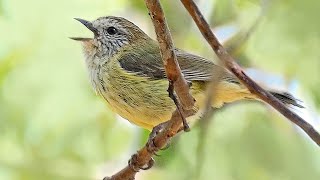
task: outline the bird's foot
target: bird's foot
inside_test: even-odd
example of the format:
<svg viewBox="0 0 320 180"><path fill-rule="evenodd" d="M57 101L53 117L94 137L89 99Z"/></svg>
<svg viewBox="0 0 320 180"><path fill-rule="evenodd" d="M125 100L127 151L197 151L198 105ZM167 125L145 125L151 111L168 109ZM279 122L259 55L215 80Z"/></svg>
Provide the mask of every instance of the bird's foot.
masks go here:
<svg viewBox="0 0 320 180"><path fill-rule="evenodd" d="M135 172L139 172L139 170L147 170L151 168L154 164L154 160L155 159L151 158L148 163L142 166L139 166L138 163L138 158L137 154L133 154L135 155L132 155L130 160L128 162L129 167L131 167Z"/></svg>
<svg viewBox="0 0 320 180"><path fill-rule="evenodd" d="M149 138L147 144L148 150L149 152L153 152L156 156L160 156L154 152L156 152L160 150L164 150L168 148L170 143L169 143L164 147L159 147L155 144L154 139L156 136L158 134L163 131L166 126L167 125L169 121L161 123L153 128L149 136Z"/></svg>

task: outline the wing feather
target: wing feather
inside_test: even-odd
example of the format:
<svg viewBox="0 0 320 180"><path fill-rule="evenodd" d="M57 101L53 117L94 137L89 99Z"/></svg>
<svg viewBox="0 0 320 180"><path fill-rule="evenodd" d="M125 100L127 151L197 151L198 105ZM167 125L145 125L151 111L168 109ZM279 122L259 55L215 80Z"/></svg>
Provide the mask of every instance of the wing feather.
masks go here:
<svg viewBox="0 0 320 180"><path fill-rule="evenodd" d="M139 51L139 53L135 53L132 51L127 51L122 54L119 61L121 67L127 71L141 76L148 77L152 79L161 79L166 78L165 72L159 50L153 50L149 48L145 50ZM222 67L215 65L213 62L201 57L176 49L176 55L181 69L184 76L187 81L210 81L212 77L216 75L215 73L220 69L220 71ZM222 69L223 75L222 79L235 83L238 83L237 79L232 75L226 71L227 70Z"/></svg>

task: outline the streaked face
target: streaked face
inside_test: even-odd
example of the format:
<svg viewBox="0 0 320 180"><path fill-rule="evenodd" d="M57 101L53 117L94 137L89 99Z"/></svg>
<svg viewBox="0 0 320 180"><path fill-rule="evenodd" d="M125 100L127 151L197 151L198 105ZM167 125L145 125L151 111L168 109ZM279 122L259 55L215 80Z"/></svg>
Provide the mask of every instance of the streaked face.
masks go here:
<svg viewBox="0 0 320 180"><path fill-rule="evenodd" d="M96 55L100 57L111 57L117 52L124 46L130 43L136 39L147 36L139 27L138 27L131 22L123 18L119 17L109 16L101 17L91 22L81 19L76 19L86 26L90 30L94 33L94 38L73 38L71 39L87 42L93 43L96 48Z"/></svg>

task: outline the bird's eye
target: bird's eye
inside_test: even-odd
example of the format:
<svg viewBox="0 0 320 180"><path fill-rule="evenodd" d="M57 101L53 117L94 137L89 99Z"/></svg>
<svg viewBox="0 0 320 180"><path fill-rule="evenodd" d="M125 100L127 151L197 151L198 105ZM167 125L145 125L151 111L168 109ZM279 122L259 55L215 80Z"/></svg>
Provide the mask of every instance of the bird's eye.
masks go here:
<svg viewBox="0 0 320 180"><path fill-rule="evenodd" d="M117 33L117 29L114 27L108 27L107 29L107 33L111 35L113 35Z"/></svg>

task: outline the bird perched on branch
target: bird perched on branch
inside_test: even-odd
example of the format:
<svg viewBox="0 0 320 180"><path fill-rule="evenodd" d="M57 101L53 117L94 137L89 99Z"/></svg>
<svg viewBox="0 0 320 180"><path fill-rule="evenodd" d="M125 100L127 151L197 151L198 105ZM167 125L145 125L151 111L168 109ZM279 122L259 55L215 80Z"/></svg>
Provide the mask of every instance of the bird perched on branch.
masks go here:
<svg viewBox="0 0 320 180"><path fill-rule="evenodd" d="M82 42L85 59L92 85L97 94L101 96L109 105L114 112L133 123L139 126L150 130L157 125L170 119L172 113L176 108L175 104L168 96L167 88L169 83L166 77L159 48L158 42L152 39L133 23L121 17L105 16L91 22L81 19L75 18L95 34L93 38L87 38L73 37L72 39ZM223 104L233 102L238 100L247 99L259 100L257 96L252 94L245 86L240 83L236 77L223 68L216 65L211 61L176 48L175 51L181 70L186 80L191 83L190 91L196 102L196 107L201 110L205 107L206 89L212 77L219 76L219 80L215 85L214 97L211 105L215 108L220 108ZM293 96L284 92L270 91L273 95L285 104L302 107Z"/></svg>

